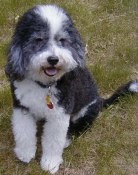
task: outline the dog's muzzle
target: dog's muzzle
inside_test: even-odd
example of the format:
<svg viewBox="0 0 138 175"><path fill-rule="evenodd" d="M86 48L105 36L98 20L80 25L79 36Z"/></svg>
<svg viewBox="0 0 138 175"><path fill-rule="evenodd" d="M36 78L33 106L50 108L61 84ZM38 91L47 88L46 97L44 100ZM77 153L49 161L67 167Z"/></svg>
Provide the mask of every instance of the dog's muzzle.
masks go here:
<svg viewBox="0 0 138 175"><path fill-rule="evenodd" d="M58 75L59 69L57 65L59 61L59 58L55 56L49 56L47 59L47 61L49 65L50 66L44 67L42 68L45 74L50 77L55 76L57 73Z"/></svg>

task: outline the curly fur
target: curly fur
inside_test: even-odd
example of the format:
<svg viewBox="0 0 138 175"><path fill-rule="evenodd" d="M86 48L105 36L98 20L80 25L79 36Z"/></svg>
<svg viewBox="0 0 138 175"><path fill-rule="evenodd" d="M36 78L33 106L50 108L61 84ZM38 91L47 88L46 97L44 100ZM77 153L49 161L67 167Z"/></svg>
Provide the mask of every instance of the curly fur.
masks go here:
<svg viewBox="0 0 138 175"><path fill-rule="evenodd" d="M15 142L15 146L14 150L17 157L24 162L30 162L35 156L37 139L36 136L36 122L40 120L45 120L42 138L42 155L40 163L43 170L50 171L51 174L57 172L62 161L62 156L64 148L70 144L69 140L73 134L78 135L89 127L97 116L100 110L118 100L118 97L128 93L134 93L138 92L138 81L132 81L122 86L108 99L104 99L99 96L95 82L86 67L85 62L85 58L84 47L80 36L68 14L62 9L54 5L38 5L27 11L20 19L16 27L9 49L8 58L5 71L11 84L11 89L13 97L13 104L12 125ZM45 99L50 94L50 99L53 104L53 109L49 108Z"/></svg>

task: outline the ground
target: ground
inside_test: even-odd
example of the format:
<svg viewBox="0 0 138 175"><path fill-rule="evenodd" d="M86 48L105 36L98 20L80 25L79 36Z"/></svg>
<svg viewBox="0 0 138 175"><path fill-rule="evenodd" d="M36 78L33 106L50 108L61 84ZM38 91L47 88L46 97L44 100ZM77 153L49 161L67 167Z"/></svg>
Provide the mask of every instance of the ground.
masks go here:
<svg viewBox="0 0 138 175"><path fill-rule="evenodd" d="M45 175L46 173L40 169L39 161L41 152L40 143L38 143L39 147L36 158L28 165L24 164L17 160L13 152L13 148L14 144L13 137L11 130L10 119L12 102L9 88L9 84L4 73L4 67L6 60L6 51L16 24L20 15L29 8L36 4L45 3L54 3L66 9L71 16L77 28L81 35L86 47L87 66L95 78L101 95L105 97L109 96L117 87L131 79L138 79L138 29L137 31L138 4L137 0L104 0L69 0L71 1L63 0L28 0L0 0L0 175ZM64 162L57 175L134 175L138 174L138 125L137 121L138 113L138 95L135 96L128 96L120 100L118 104L110 106L107 110L102 111L93 126L87 132L82 134L77 140L75 137L71 146L64 151Z"/></svg>

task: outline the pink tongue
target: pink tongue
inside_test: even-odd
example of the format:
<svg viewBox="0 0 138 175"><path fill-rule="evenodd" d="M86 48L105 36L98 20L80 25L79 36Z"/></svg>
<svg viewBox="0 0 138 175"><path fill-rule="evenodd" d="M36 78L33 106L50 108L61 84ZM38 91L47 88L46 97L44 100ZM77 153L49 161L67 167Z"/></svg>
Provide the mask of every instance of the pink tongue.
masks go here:
<svg viewBox="0 0 138 175"><path fill-rule="evenodd" d="M53 76L57 74L57 69L55 68L47 68L45 71L45 73L49 76Z"/></svg>

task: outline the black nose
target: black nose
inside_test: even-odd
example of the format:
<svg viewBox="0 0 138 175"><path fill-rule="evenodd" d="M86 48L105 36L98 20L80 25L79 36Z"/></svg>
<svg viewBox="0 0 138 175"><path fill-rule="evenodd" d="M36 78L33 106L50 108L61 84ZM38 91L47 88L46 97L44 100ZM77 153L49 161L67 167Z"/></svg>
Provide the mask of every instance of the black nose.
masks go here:
<svg viewBox="0 0 138 175"><path fill-rule="evenodd" d="M58 57L54 56L51 56L47 58L48 63L53 66L57 64L59 60Z"/></svg>

